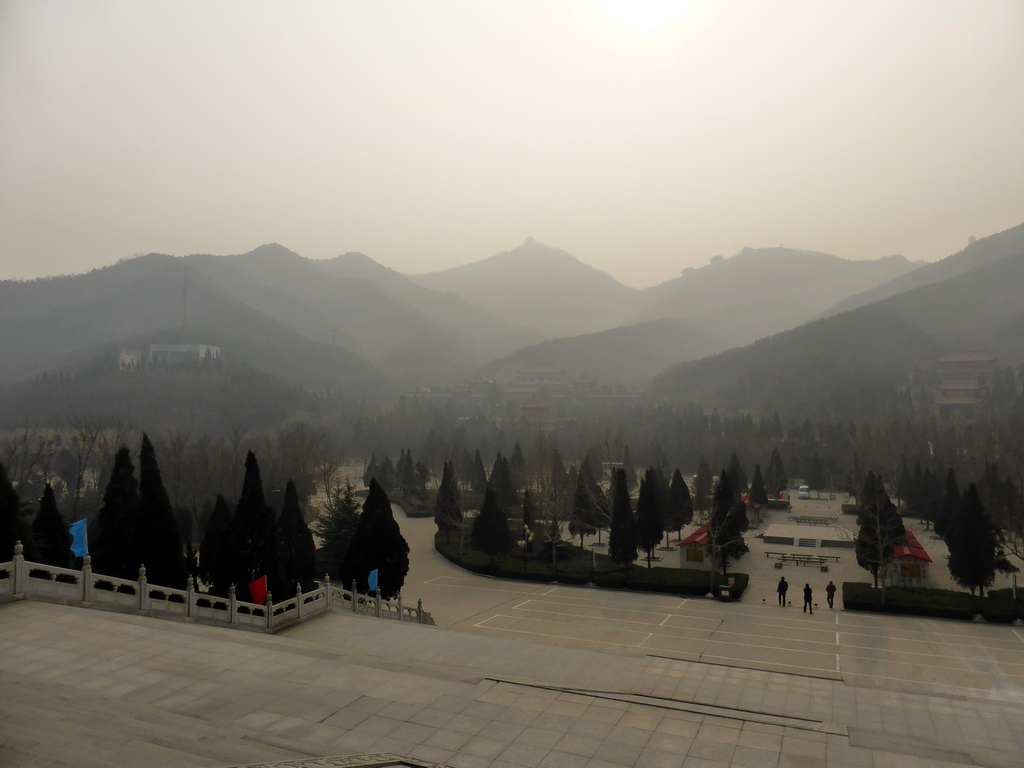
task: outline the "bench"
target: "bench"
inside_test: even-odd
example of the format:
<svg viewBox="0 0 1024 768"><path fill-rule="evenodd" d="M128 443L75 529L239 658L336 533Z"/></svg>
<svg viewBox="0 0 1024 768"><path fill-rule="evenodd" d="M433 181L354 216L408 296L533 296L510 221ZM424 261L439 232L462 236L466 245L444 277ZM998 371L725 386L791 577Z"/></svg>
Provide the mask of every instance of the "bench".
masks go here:
<svg viewBox="0 0 1024 768"><path fill-rule="evenodd" d="M820 568L821 572L826 572L830 569L828 563L833 562L838 563L841 556L831 555L805 555L785 553L774 553L777 558L775 564L775 569L781 569L784 564L789 563L797 565L816 565Z"/></svg>

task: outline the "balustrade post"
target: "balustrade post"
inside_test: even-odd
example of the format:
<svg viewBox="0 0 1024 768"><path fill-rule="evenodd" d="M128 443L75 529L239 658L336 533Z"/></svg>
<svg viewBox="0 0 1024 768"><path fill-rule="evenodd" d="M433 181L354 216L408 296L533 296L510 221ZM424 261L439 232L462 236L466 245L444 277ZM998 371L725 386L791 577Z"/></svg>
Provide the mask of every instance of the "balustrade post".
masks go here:
<svg viewBox="0 0 1024 768"><path fill-rule="evenodd" d="M194 578L190 576L187 581L186 612L186 616L190 618L194 617L196 609L196 595Z"/></svg>
<svg viewBox="0 0 1024 768"><path fill-rule="evenodd" d="M303 598L302 586L301 582L297 582L296 587L296 618L301 619L302 612Z"/></svg>
<svg viewBox="0 0 1024 768"><path fill-rule="evenodd" d="M417 623L422 624L423 618L422 599L418 599L416 612L417 616Z"/></svg>
<svg viewBox="0 0 1024 768"><path fill-rule="evenodd" d="M267 591L265 602L266 620L266 628L271 631L273 630L274 614L274 609L271 591Z"/></svg>
<svg viewBox="0 0 1024 768"><path fill-rule="evenodd" d="M403 603L401 594L400 592L397 598L398 614L398 620L401 621L403 620Z"/></svg>
<svg viewBox="0 0 1024 768"><path fill-rule="evenodd" d="M88 603L93 601L93 578L91 562L91 555L86 554L83 559L83 567L81 572L82 586L82 597L83 601Z"/></svg>
<svg viewBox="0 0 1024 768"><path fill-rule="evenodd" d="M237 611L236 588L234 584L229 585L229 593L228 597L229 603L229 623L233 624L237 623Z"/></svg>
<svg viewBox="0 0 1024 768"><path fill-rule="evenodd" d="M322 582L322 586L325 591L325 604L328 609L332 608L332 600L331 587L329 573L325 573L325 576Z"/></svg>
<svg viewBox="0 0 1024 768"><path fill-rule="evenodd" d="M144 565L140 565L138 580L138 608L144 611L148 609L148 591L146 573L146 569Z"/></svg>
<svg viewBox="0 0 1024 768"><path fill-rule="evenodd" d="M381 604L380 589L378 588L375 592L376 612L376 616L379 617L382 615L381 610Z"/></svg>
<svg viewBox="0 0 1024 768"><path fill-rule="evenodd" d="M352 612L355 613L357 612L357 600L356 583L354 579L351 584L351 594Z"/></svg>
<svg viewBox="0 0 1024 768"><path fill-rule="evenodd" d="M27 579L27 571L23 554L24 549L21 540L15 542L13 558L13 578L14 582L13 586L14 594L17 595L25 591ZM11 514L18 515L17 508Z"/></svg>

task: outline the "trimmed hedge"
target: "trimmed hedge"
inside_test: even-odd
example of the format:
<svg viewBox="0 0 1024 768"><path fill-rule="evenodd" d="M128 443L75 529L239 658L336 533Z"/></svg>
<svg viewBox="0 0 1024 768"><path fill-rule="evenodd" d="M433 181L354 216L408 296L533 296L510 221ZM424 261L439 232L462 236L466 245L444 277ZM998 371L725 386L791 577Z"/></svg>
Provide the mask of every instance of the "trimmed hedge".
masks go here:
<svg viewBox="0 0 1024 768"><path fill-rule="evenodd" d="M977 598L965 592L939 589L888 587L885 592L885 603L881 603L881 591L865 583L853 582L844 582L842 592L844 609L870 611L882 613L965 620L970 620L979 613L987 621L1008 623L1024 615L1024 600L1019 598L1015 606L1010 589L994 590L983 598Z"/></svg>
<svg viewBox="0 0 1024 768"><path fill-rule="evenodd" d="M518 553L496 558L492 562L489 556L465 546L460 557L458 542L446 543L443 534L435 537L435 550L451 562L472 572L502 578L534 582L579 585L593 584L598 587L680 595L703 596L709 592L709 572L701 570L643 566L635 564L626 569L616 565L606 555L597 554L592 557L591 552L567 546L564 550L572 553L571 558L563 559L560 553L558 572L553 569L549 560L522 557ZM738 601L749 584L749 576L744 573L729 573L729 577L734 579L731 598Z"/></svg>

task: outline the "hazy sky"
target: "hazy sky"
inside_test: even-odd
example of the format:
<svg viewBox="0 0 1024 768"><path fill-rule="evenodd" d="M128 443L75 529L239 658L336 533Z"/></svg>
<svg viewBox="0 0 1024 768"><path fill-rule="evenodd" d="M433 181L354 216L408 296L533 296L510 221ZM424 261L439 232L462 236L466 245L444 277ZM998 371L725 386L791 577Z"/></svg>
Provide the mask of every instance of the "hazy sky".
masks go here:
<svg viewBox="0 0 1024 768"><path fill-rule="evenodd" d="M0 279L85 271L137 253L238 253L274 241L315 259L357 250L402 273L428 272L478 260L535 237L638 287L664 281L714 255L781 243L856 259L898 254L933 261L962 248L969 235L984 236L1024 222L1024 1L861 0L857 2L572 0L333 0L329 2L0 0Z"/></svg>

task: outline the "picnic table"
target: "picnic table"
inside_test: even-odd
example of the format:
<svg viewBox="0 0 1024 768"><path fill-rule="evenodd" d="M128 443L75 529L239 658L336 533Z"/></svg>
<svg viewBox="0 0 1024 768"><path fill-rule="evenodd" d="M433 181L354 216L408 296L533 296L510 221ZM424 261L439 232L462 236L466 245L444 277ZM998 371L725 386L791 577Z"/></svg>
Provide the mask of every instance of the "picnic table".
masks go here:
<svg viewBox="0 0 1024 768"><path fill-rule="evenodd" d="M817 565L822 572L827 572L829 568L829 563L838 563L841 557L837 555L784 553L782 552L766 552L766 557L776 557L775 568L780 570L784 564L807 565Z"/></svg>

